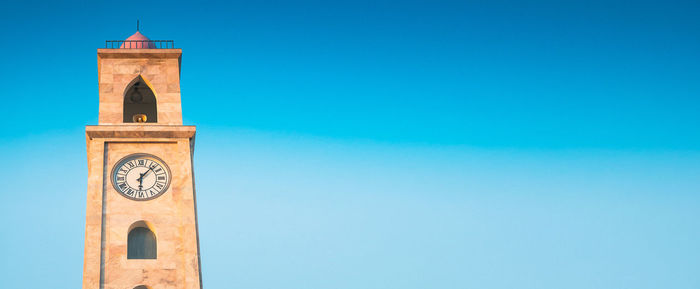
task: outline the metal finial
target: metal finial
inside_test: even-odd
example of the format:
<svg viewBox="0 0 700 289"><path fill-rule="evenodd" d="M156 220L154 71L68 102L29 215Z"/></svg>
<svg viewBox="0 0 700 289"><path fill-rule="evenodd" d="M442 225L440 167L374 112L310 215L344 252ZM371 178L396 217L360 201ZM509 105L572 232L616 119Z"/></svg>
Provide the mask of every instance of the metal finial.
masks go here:
<svg viewBox="0 0 700 289"><path fill-rule="evenodd" d="M138 32L139 30L139 21L137 18L137 26L136 24L137 28L136 26Z"/></svg>

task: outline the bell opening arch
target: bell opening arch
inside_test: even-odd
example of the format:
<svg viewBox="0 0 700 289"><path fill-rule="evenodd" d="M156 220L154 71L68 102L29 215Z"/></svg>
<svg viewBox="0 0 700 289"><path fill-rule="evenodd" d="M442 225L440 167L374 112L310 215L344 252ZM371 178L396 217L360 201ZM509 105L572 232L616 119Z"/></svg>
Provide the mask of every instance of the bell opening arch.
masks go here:
<svg viewBox="0 0 700 289"><path fill-rule="evenodd" d="M157 123L157 105L156 96L153 90L147 81L141 76L141 75L137 75L127 86L124 93L123 108L123 123Z"/></svg>

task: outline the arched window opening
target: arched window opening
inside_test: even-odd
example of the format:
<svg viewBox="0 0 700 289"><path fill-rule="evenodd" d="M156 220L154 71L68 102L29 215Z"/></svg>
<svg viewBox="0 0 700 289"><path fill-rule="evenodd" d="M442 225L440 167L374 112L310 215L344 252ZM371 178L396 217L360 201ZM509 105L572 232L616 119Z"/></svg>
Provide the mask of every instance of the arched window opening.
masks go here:
<svg viewBox="0 0 700 289"><path fill-rule="evenodd" d="M144 285L139 285L139 286L132 288L135 289L148 289L150 288Z"/></svg>
<svg viewBox="0 0 700 289"><path fill-rule="evenodd" d="M157 247L156 236L142 220L133 225L128 234L127 255L127 259L156 259L157 255Z"/></svg>
<svg viewBox="0 0 700 289"><path fill-rule="evenodd" d="M153 91L142 77L139 75L128 85L124 96L123 113L123 123L157 123L157 104L155 95Z"/></svg>

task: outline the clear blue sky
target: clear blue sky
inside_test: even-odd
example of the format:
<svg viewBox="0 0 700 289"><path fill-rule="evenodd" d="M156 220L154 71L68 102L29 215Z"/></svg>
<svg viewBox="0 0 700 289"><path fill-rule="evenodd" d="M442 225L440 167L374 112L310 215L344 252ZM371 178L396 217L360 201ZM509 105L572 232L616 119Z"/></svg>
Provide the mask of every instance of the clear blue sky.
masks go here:
<svg viewBox="0 0 700 289"><path fill-rule="evenodd" d="M700 288L700 77L700 4L689 1L305 1L193 2L120 1L42 2L9 0L0 8L0 79L3 123L0 144L4 165L0 167L0 255L0 277L5 288L79 288L81 282L87 169L83 125L96 124L98 102L96 52L108 40L124 39L135 31L135 19L141 19L141 32L152 39L171 39L183 50L182 95L185 123L199 126L195 154L203 277L205 288L285 289L460 288L596 288Z"/></svg>

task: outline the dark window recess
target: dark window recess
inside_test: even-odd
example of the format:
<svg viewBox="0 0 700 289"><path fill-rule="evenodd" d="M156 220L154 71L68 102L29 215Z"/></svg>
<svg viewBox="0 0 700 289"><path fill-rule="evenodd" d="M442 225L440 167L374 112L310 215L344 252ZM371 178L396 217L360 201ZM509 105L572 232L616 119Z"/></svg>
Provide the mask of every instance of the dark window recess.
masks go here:
<svg viewBox="0 0 700 289"><path fill-rule="evenodd" d="M152 231L147 228L143 227L136 227L129 232L128 237L128 246L127 259L156 259L157 255L157 247L155 235Z"/></svg>

